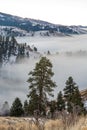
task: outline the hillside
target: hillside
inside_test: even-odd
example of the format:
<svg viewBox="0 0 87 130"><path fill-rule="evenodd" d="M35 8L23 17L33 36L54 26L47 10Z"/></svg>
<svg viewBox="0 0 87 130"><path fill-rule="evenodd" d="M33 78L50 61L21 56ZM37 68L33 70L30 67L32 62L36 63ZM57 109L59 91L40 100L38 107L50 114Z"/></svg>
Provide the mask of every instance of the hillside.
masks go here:
<svg viewBox="0 0 87 130"><path fill-rule="evenodd" d="M51 36L49 35L58 36L63 36L75 34L83 34L87 33L87 27L79 26L69 26L59 25L55 25L55 24L44 21L27 18L24 18L16 16L10 15L11 14L0 13L0 34L19 36L24 36L28 35L33 36L35 35L35 32L40 31L39 35L44 36Z"/></svg>
<svg viewBox="0 0 87 130"><path fill-rule="evenodd" d="M0 66L4 65L2 64L12 63L10 64L17 62L18 62L25 58L29 58L32 54L34 57L34 52L36 56L37 54L37 48L33 46L34 47L31 47L25 43L21 43L19 44L13 36L11 37L4 37L0 36Z"/></svg>
<svg viewBox="0 0 87 130"><path fill-rule="evenodd" d="M81 91L81 95L83 99L87 100L87 89Z"/></svg>

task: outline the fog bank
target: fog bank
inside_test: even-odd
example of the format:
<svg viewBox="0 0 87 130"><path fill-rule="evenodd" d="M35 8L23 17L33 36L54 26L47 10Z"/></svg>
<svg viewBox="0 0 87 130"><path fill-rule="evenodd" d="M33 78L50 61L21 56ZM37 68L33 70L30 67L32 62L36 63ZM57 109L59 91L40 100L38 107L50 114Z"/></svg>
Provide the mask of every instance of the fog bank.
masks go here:
<svg viewBox="0 0 87 130"><path fill-rule="evenodd" d="M53 79L56 83L58 87L55 89L54 93L55 97L56 97L59 90L63 90L64 86L65 88L65 83L69 76L71 76L75 79L74 80L78 85L80 89L81 90L87 88L87 79L86 81L87 73L87 55L81 55L83 54L76 55L74 54L80 50L87 51L87 35L83 35L79 36L67 37L60 38L56 37L42 38L37 37L33 38L26 37L22 38L17 38L17 40L21 43L27 42L29 45L35 45L38 49L38 51L49 58L53 65L53 71L55 74L53 78ZM28 90L28 86L29 84L27 83L28 75L29 72L34 69L35 65L35 63L39 61L39 58L29 58L19 63L10 65L9 64L4 66L0 69L0 103L6 101L10 102L11 104L15 97L19 97L23 102L26 98L27 99ZM66 52L67 51L74 53L71 55L67 55ZM46 55L46 54L48 50L51 52L51 55ZM58 52L60 53L57 53Z"/></svg>

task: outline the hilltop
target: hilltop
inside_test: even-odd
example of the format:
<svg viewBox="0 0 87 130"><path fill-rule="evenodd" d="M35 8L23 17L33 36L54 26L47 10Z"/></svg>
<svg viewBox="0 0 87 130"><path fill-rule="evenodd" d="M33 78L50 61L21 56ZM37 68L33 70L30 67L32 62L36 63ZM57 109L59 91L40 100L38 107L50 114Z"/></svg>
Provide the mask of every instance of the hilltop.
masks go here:
<svg viewBox="0 0 87 130"><path fill-rule="evenodd" d="M39 35L42 36L65 36L69 35L67 36L74 34L83 34L87 33L87 27L81 26L69 26L56 24L50 23L46 21L39 20L28 18L24 18L8 14L2 13L1 11L0 16L0 31L1 35L9 35L20 36L24 36L28 35L30 36L34 36L36 32L39 32Z"/></svg>

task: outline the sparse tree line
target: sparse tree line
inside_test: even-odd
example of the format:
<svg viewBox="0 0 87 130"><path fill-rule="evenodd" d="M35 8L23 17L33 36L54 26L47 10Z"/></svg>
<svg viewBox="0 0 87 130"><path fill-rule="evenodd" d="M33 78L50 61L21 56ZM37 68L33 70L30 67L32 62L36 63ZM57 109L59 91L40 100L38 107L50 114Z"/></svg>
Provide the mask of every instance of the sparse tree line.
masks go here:
<svg viewBox="0 0 87 130"><path fill-rule="evenodd" d="M29 73L29 77L27 81L29 84L29 92L27 96L28 98L28 100L25 100L24 104L22 104L21 100L17 97L13 102L11 107L7 114L7 115L19 117L22 116L33 116L38 118L39 117L56 118L61 117L61 115L66 116L64 115L69 115L73 113L76 115L86 114L87 112L86 108L84 106L79 89L77 85L74 81L72 77L69 77L66 81L65 86L62 93L61 91L60 91L57 96L57 99L49 101L49 96L53 97L54 96L53 92L56 87L57 87L56 83L52 80L52 78L54 74L52 71L52 64L49 59L45 58L47 57L42 57L38 63L36 63L36 65L34 69Z"/></svg>
<svg viewBox="0 0 87 130"><path fill-rule="evenodd" d="M10 37L9 36L5 37L4 36L0 36L0 65L2 65L4 63L8 63L11 57L14 56L16 57L16 61L18 61L20 58L29 57L29 51L37 51L37 49L35 46L33 49L28 45L26 43L24 44L18 44L18 43L14 36Z"/></svg>

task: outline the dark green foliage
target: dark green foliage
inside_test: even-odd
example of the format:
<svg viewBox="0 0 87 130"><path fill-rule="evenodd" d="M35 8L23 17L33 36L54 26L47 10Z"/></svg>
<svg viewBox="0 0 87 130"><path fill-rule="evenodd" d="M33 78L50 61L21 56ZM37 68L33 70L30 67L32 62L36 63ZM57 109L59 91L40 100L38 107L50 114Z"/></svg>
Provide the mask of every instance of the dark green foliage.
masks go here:
<svg viewBox="0 0 87 130"><path fill-rule="evenodd" d="M80 109L80 111L83 111L84 109L84 107L81 97L78 87L75 82L74 82L72 77L69 77L67 81L66 80L66 85L64 89L64 97L67 102L67 108L69 112L73 112L73 107L77 107L77 105Z"/></svg>
<svg viewBox="0 0 87 130"><path fill-rule="evenodd" d="M25 100L24 103L24 108L23 106L24 112L24 116L28 116L29 114L29 105L27 100Z"/></svg>
<svg viewBox="0 0 87 130"><path fill-rule="evenodd" d="M13 116L19 117L23 115L24 113L22 104L20 99L18 98L16 98L13 103L10 110L10 115Z"/></svg>
<svg viewBox="0 0 87 130"><path fill-rule="evenodd" d="M52 64L46 57L42 57L39 62L40 63L36 63L35 69L29 73L29 77L30 76L28 80L29 86L29 93L28 98L29 96L30 100L29 106L31 102L32 106L34 103L33 110L35 109L39 109L40 113L42 113L44 111L47 100L47 95L53 96L52 92L53 90L56 86L55 82L53 82L51 78L54 74L52 71ZM35 105L36 104L38 105Z"/></svg>
<svg viewBox="0 0 87 130"><path fill-rule="evenodd" d="M51 101L49 103L51 115L51 119L52 118L54 117L54 113L57 108L57 104L55 100Z"/></svg>
<svg viewBox="0 0 87 130"><path fill-rule="evenodd" d="M39 99L37 93L36 95L36 90L34 89L32 89L29 93L28 97L30 98L29 103L29 114L32 115L34 114L34 110L37 110L38 108Z"/></svg>
<svg viewBox="0 0 87 130"><path fill-rule="evenodd" d="M60 111L61 111L65 109L65 103L62 92L61 91L58 93L57 102L57 110Z"/></svg>

